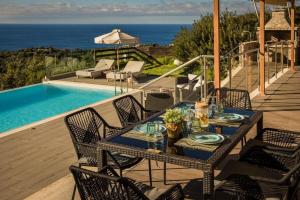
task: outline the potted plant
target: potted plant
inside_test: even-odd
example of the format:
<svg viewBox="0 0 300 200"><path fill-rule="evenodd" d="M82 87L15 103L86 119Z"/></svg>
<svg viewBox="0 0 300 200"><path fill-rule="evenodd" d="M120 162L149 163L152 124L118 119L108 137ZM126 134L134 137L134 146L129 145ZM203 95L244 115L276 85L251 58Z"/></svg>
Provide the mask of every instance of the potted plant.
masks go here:
<svg viewBox="0 0 300 200"><path fill-rule="evenodd" d="M164 116L164 120L166 125L168 136L168 138L174 139L178 139L179 138L182 131L182 125L184 117L180 110L178 109L168 109L165 114Z"/></svg>

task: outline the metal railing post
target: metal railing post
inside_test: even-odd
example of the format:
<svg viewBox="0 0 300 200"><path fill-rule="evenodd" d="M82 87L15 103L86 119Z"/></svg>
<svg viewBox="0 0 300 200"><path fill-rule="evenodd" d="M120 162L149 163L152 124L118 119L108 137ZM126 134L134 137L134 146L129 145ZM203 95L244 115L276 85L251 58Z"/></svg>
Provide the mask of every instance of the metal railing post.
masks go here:
<svg viewBox="0 0 300 200"><path fill-rule="evenodd" d="M181 87L180 89L179 87L179 96L181 103L183 100L183 93L181 92L183 92Z"/></svg>
<svg viewBox="0 0 300 200"><path fill-rule="evenodd" d="M207 69L206 62L206 58L205 56L203 61L204 67L204 72L203 70L204 78L204 98L208 97L207 96Z"/></svg>
<svg viewBox="0 0 300 200"><path fill-rule="evenodd" d="M283 50L283 42L281 42L281 72L283 72L283 57L284 59L283 55L284 51Z"/></svg>
<svg viewBox="0 0 300 200"><path fill-rule="evenodd" d="M246 65L245 64L245 60L244 62L245 74L245 89L248 90L248 69ZM243 55L244 60L243 58L244 61L245 59L247 55L246 53L244 54Z"/></svg>
<svg viewBox="0 0 300 200"><path fill-rule="evenodd" d="M200 75L199 79L200 83L200 98L202 99L204 96L203 91L203 87L202 83L203 81L203 77Z"/></svg>
<svg viewBox="0 0 300 200"><path fill-rule="evenodd" d="M275 76L277 79L277 42L275 45Z"/></svg>
<svg viewBox="0 0 300 200"><path fill-rule="evenodd" d="M117 95L117 91L116 86L117 88L116 80L117 82L116 77L116 72L114 72L114 83L115 93L115 97Z"/></svg>
<svg viewBox="0 0 300 200"><path fill-rule="evenodd" d="M229 74L228 72L229 80L229 87L231 90L232 86L232 65L231 61L232 57L228 57L228 70Z"/></svg>
<svg viewBox="0 0 300 200"><path fill-rule="evenodd" d="M259 55L259 51L257 51L257 66L258 80L258 91L260 91L260 72L259 74L260 68L260 62Z"/></svg>
<svg viewBox="0 0 300 200"><path fill-rule="evenodd" d="M290 43L286 42L286 49L287 53L286 51L287 55L286 53L287 57L286 55L287 59L287 64L286 62L287 66L286 68L289 68L289 44Z"/></svg>
<svg viewBox="0 0 300 200"><path fill-rule="evenodd" d="M143 88L141 98L141 102L144 108L145 106L146 102L145 104L146 99L145 96L146 98L145 94L145 90Z"/></svg>
<svg viewBox="0 0 300 200"><path fill-rule="evenodd" d="M177 78L175 78L174 85L174 105L178 102L177 97Z"/></svg>
<svg viewBox="0 0 300 200"><path fill-rule="evenodd" d="M269 49L270 51L269 46L267 43L267 81L269 84L270 74L270 69L269 54Z"/></svg>
<svg viewBox="0 0 300 200"><path fill-rule="evenodd" d="M128 84L129 80L128 77L128 73L126 73L126 90L128 94L128 92L129 82Z"/></svg>

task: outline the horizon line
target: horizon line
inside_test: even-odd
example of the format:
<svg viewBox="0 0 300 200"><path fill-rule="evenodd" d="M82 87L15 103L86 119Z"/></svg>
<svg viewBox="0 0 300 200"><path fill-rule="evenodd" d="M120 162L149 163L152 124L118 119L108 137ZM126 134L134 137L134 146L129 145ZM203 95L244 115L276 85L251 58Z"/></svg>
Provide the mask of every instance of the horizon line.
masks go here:
<svg viewBox="0 0 300 200"><path fill-rule="evenodd" d="M0 25L191 25L195 22L191 23L143 23L145 24L141 23L0 23Z"/></svg>

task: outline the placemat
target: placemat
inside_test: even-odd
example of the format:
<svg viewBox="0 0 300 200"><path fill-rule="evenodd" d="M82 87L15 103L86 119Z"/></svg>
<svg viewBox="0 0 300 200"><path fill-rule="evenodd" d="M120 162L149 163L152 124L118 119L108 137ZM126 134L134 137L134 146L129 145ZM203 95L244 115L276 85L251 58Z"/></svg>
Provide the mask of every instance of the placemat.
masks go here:
<svg viewBox="0 0 300 200"><path fill-rule="evenodd" d="M122 135L124 137L126 137L136 139L145 141L150 142L157 142L158 140L157 138L153 137L151 137L143 133L137 131L133 129L133 130L130 131Z"/></svg>
<svg viewBox="0 0 300 200"><path fill-rule="evenodd" d="M209 124L222 126L233 127L240 127L242 123L243 122L235 122L231 121L225 122L227 121L222 121L215 119L209 119Z"/></svg>
<svg viewBox="0 0 300 200"><path fill-rule="evenodd" d="M181 139L175 143L175 146L191 148L192 149L203 150L212 152L216 150L222 143L214 145L202 144L198 143L193 140L189 138L183 138Z"/></svg>

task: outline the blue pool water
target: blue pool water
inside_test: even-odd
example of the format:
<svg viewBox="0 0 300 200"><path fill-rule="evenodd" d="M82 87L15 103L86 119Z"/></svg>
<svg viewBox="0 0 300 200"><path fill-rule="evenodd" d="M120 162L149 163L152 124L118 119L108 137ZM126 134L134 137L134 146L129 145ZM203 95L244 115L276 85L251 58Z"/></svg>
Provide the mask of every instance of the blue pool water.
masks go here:
<svg viewBox="0 0 300 200"><path fill-rule="evenodd" d="M110 98L114 96L114 90L107 90L93 89L69 86L65 86L56 84L38 84L33 86L8 91L0 93L0 133L51 117L66 112L103 100Z"/></svg>

